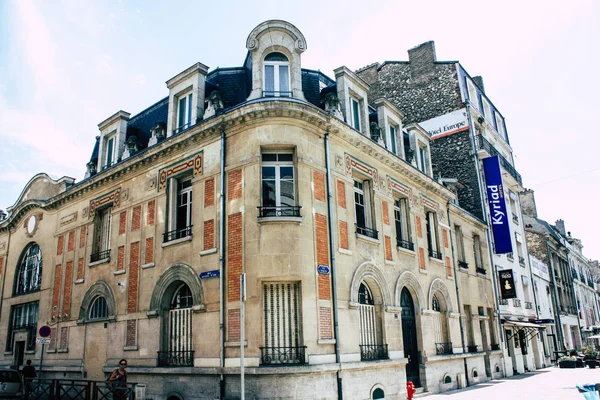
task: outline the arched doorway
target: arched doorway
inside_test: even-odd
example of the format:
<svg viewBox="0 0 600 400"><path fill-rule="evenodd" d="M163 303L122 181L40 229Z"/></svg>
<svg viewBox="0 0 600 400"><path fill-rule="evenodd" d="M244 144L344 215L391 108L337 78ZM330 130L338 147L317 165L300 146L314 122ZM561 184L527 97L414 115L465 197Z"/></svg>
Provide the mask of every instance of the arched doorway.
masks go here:
<svg viewBox="0 0 600 400"><path fill-rule="evenodd" d="M180 281L176 281L171 284L167 293L171 292L172 296L165 296L164 300L170 302L163 305L164 317L162 341L163 345L163 351L159 352L159 366L189 366L193 365L192 313L193 297L192 293L188 285Z"/></svg>
<svg viewBox="0 0 600 400"><path fill-rule="evenodd" d="M418 349L414 303L411 295L408 289L406 287L402 289L401 296L402 320L402 327L404 346L404 354L408 359L408 363L406 366L406 377L407 381L411 381L416 387L420 387L419 365L418 358Z"/></svg>

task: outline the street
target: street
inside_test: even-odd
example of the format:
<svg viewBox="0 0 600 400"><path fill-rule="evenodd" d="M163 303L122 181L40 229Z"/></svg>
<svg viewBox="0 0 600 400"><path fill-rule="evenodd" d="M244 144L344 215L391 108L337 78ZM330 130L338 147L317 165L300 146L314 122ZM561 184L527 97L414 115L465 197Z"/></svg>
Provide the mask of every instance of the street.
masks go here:
<svg viewBox="0 0 600 400"><path fill-rule="evenodd" d="M461 400L480 399L493 400L497 399L508 400L536 399L553 400L585 399L576 388L576 384L595 383L600 383L600 369L579 368L575 369L560 369L556 367L552 367L507 378L487 382L462 390L456 390L427 397L432 400Z"/></svg>

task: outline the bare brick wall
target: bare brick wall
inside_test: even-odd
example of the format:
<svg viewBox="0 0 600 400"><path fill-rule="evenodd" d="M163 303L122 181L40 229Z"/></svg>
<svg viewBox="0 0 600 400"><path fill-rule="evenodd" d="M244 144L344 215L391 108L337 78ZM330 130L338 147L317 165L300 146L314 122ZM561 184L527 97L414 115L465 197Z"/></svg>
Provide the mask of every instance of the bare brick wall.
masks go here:
<svg viewBox="0 0 600 400"><path fill-rule="evenodd" d="M215 193L214 194L215 189L214 184L214 178L211 178L206 180L205 185L204 207L209 207L214 205Z"/></svg>
<svg viewBox="0 0 600 400"><path fill-rule="evenodd" d="M52 306L52 316L58 316L58 311L60 295L60 287L62 270L62 266L63 265L59 264L55 266L55 273L53 289Z"/></svg>
<svg viewBox="0 0 600 400"><path fill-rule="evenodd" d="M227 253L228 257L227 270L227 285L228 301L237 301L240 297L239 276L242 272L242 214L240 213L229 215L228 220L228 229L227 233L228 239Z"/></svg>
<svg viewBox="0 0 600 400"><path fill-rule="evenodd" d="M145 249L145 254L144 263L147 264L154 262L154 237L148 237L150 238L146 238Z"/></svg>
<svg viewBox="0 0 600 400"><path fill-rule="evenodd" d="M70 307L71 303L71 297L73 281L73 261L67 261L65 271L65 277L63 293L63 314L67 314L71 317Z"/></svg>
<svg viewBox="0 0 600 400"><path fill-rule="evenodd" d="M240 309L232 309L228 311L228 330L227 328L228 336L228 341L240 341L241 337L240 322Z"/></svg>
<svg viewBox="0 0 600 400"><path fill-rule="evenodd" d="M332 323L331 308L329 307L324 307L320 306L319 309L319 339L332 339L333 337Z"/></svg>
<svg viewBox="0 0 600 400"><path fill-rule="evenodd" d="M314 192L314 196L316 200L323 201L325 201L325 185L324 174L318 171L313 171Z"/></svg>
<svg viewBox="0 0 600 400"><path fill-rule="evenodd" d="M345 183L341 180L337 180L337 198L338 206L345 209L346 207Z"/></svg>
<svg viewBox="0 0 600 400"><path fill-rule="evenodd" d="M137 321L135 320L129 320L127 321L126 332L126 346L134 346L136 345L136 341Z"/></svg>
<svg viewBox="0 0 600 400"><path fill-rule="evenodd" d="M66 251L70 252L74 250L75 244L75 233L74 231L70 231L68 234L68 250Z"/></svg>
<svg viewBox="0 0 600 400"><path fill-rule="evenodd" d="M229 200L234 200L242 197L242 170L240 169L229 172L228 181L228 188Z"/></svg>
<svg viewBox="0 0 600 400"><path fill-rule="evenodd" d="M147 225L149 226L154 225L155 217L155 211L156 201L152 200L148 202L147 213Z"/></svg>
<svg viewBox="0 0 600 400"><path fill-rule="evenodd" d="M57 249L57 255L62 255L64 250L64 235L60 235L58 238Z"/></svg>
<svg viewBox="0 0 600 400"><path fill-rule="evenodd" d="M208 250L214 248L215 246L214 236L215 232L214 219L210 219L212 220L205 221L204 224L204 241L203 250Z"/></svg>
<svg viewBox="0 0 600 400"><path fill-rule="evenodd" d="M133 208L132 219L132 223L131 230L134 231L140 229L141 225L141 205L139 205Z"/></svg>
<svg viewBox="0 0 600 400"><path fill-rule="evenodd" d="M119 235L124 234L126 231L126 226L127 218L126 211L122 211L120 214L119 219Z"/></svg>
<svg viewBox="0 0 600 400"><path fill-rule="evenodd" d="M132 313L137 311L138 287L139 264L140 248L139 250L140 244L139 242L135 242L130 244L129 280L128 301L128 305L127 312Z"/></svg>

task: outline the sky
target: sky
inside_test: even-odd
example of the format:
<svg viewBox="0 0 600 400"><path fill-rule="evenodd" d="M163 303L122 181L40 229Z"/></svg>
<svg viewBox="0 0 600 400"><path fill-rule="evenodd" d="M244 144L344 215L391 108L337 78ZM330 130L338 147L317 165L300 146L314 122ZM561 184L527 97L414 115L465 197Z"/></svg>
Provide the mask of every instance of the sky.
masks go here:
<svg viewBox="0 0 600 400"><path fill-rule="evenodd" d="M88 1L56 0L52 1L0 0L0 210L15 204L26 183L39 172L83 180L100 122L120 110L135 114L168 95L165 82L198 61L212 68L242 65L246 54L245 40L253 28L267 19L282 19L292 23L305 35L308 48L302 55L302 67L320 70L333 78L333 69L345 65L352 71L375 62L408 60L407 49L433 39L439 61L458 60L471 76L483 75L486 94L505 117L517 169L526 188L534 189L539 217L552 223L563 218L567 231L583 241L585 257L600 260L600 184L599 139L596 114L600 109L599 49L600 29L600 2L596 0L561 2L508 0L503 2L461 1L321 1L305 0L301 2L273 1Z"/></svg>

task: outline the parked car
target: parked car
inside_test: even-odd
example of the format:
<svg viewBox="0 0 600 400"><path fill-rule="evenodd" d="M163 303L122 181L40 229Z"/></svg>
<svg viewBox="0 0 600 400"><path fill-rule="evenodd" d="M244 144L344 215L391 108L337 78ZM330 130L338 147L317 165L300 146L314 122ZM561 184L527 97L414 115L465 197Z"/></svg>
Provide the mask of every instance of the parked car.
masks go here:
<svg viewBox="0 0 600 400"><path fill-rule="evenodd" d="M0 399L11 398L22 398L24 393L23 392L23 384L20 373L16 370L12 369L0 369Z"/></svg>

